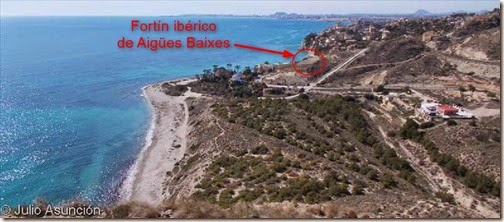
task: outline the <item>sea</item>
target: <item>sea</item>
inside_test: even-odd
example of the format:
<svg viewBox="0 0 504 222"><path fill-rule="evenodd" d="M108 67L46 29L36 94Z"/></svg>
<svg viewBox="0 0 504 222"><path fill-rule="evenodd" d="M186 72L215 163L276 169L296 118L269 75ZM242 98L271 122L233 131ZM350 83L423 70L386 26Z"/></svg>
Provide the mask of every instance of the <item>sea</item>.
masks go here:
<svg viewBox="0 0 504 222"><path fill-rule="evenodd" d="M119 190L129 171L146 142L146 137L150 122L151 114L140 89L147 84L193 76L215 65L224 66L229 65L252 66L267 61L271 63L284 63L290 61L281 56L232 47L227 49L159 49L155 51L148 49L122 49L117 47L117 41L123 37L135 40L141 36L152 38L179 39L184 40L189 35L199 38L218 39L229 39L232 43L238 43L282 51L286 49L295 53L304 37L311 32L319 32L333 24L332 22L284 20L258 18L182 17L1 17L0 36L0 205L30 204L36 199L42 199L55 205L75 200L83 201L97 205L105 205L117 201L120 196ZM171 24L173 20L212 23L217 24L217 31L208 33L142 32L129 30L133 18L147 23L160 20Z"/></svg>

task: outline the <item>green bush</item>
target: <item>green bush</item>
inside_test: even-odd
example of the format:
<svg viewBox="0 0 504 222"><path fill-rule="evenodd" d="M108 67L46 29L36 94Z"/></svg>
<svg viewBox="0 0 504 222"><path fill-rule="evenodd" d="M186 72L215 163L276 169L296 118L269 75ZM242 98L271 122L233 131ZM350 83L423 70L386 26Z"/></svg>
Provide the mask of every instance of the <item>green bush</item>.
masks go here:
<svg viewBox="0 0 504 222"><path fill-rule="evenodd" d="M301 178L299 179L291 179L287 180L287 186L279 189L273 189L269 190L269 200L272 202L293 201L302 201L310 204L319 203L330 199L329 192L324 192L324 184L315 179Z"/></svg>
<svg viewBox="0 0 504 222"><path fill-rule="evenodd" d="M419 126L420 129L424 129L433 127L434 126L436 125L432 122L423 122L425 123L421 123Z"/></svg>
<svg viewBox="0 0 504 222"><path fill-rule="evenodd" d="M219 197L219 201L218 204L224 207L228 207L235 203L235 201L233 198L233 196L235 193L233 189L225 189L220 193Z"/></svg>
<svg viewBox="0 0 504 222"><path fill-rule="evenodd" d="M380 181L384 187L385 188L390 188L395 187L397 186L397 182L394 180L393 176L387 173L384 173L380 179Z"/></svg>
<svg viewBox="0 0 504 222"><path fill-rule="evenodd" d="M331 185L341 181L338 177L337 173L335 171L331 171L324 177L323 182L325 186L326 187L332 186Z"/></svg>
<svg viewBox="0 0 504 222"><path fill-rule="evenodd" d="M273 171L269 169L263 164L259 164L257 165L252 167L252 171L246 179L247 181L251 181L255 183L259 183L263 182L272 177L275 177L276 175L277 174Z"/></svg>
<svg viewBox="0 0 504 222"><path fill-rule="evenodd" d="M373 149L373 153L374 157L380 160L380 162L392 170L403 171L409 175L414 173L414 169L413 169L408 161L397 156L396 152L392 149L385 145L377 144L379 145L375 145ZM407 179L406 175L403 179Z"/></svg>
<svg viewBox="0 0 504 222"><path fill-rule="evenodd" d="M285 138L287 135L286 131L283 129L278 129L274 132L273 136L279 139L285 139Z"/></svg>
<svg viewBox="0 0 504 222"><path fill-rule="evenodd" d="M341 197L348 195L350 195L350 193L348 190L348 185L344 183L338 183L334 184L331 184L328 189L328 192L330 196Z"/></svg>
<svg viewBox="0 0 504 222"><path fill-rule="evenodd" d="M362 113L360 104L353 101L356 99L352 97L333 96L331 97L322 99L308 100L297 100L295 104L297 108L305 110L309 115L308 116L315 115L327 122L333 133L339 133L337 129L345 127L341 122L345 121L348 125L348 128L353 132L359 141L367 145L372 145L378 141L371 133L369 129L370 127L365 117ZM321 128L325 134L325 129Z"/></svg>
<svg viewBox="0 0 504 222"><path fill-rule="evenodd" d="M263 193L263 191L259 189L255 189L251 190L250 189L246 189L241 191L240 191L239 195L236 197L238 200L242 200L248 202L253 201L260 197Z"/></svg>
<svg viewBox="0 0 504 222"><path fill-rule="evenodd" d="M461 179L462 183L480 193L488 193L496 196L500 196L500 185L495 181L487 176L486 175L474 172L461 165L457 159L448 154L443 154L439 152L437 147L433 142L417 131L418 125L412 121L408 120L401 128L400 130L402 138L411 139L422 144L427 151L431 160L447 170L453 173ZM477 140L483 142L488 141L488 135L483 134L479 134L475 136ZM383 153L383 149L375 151L375 155ZM453 124L448 122L447 125ZM453 121L456 125L456 121L450 120Z"/></svg>
<svg viewBox="0 0 504 222"><path fill-rule="evenodd" d="M436 192L435 195L436 197L441 199L442 202L446 202L451 204L455 204L455 200L453 195L445 192Z"/></svg>
<svg viewBox="0 0 504 222"><path fill-rule="evenodd" d="M122 204L114 208L112 212L114 218L125 218L129 217L129 213L131 212L131 206L126 204Z"/></svg>
<svg viewBox="0 0 504 222"><path fill-rule="evenodd" d="M268 153L269 151L269 149L264 145L260 145L256 147L251 150L251 153L255 155L264 155Z"/></svg>
<svg viewBox="0 0 504 222"><path fill-rule="evenodd" d="M352 189L352 194L355 195L363 195L364 193L364 189L361 185L357 184L354 184L353 188Z"/></svg>
<svg viewBox="0 0 504 222"><path fill-rule="evenodd" d="M363 96L368 100L374 100L374 96L375 95L371 94L368 93Z"/></svg>
<svg viewBox="0 0 504 222"><path fill-rule="evenodd" d="M379 180L379 176L377 171L373 169L374 170L369 171L366 175L366 177L372 180L377 181Z"/></svg>
<svg viewBox="0 0 504 222"><path fill-rule="evenodd" d="M407 139L420 140L422 137L422 133L418 132L419 126L414 120L410 119L408 119L406 123L401 127L399 133L403 139Z"/></svg>
<svg viewBox="0 0 504 222"><path fill-rule="evenodd" d="M388 131L386 135L388 136L386 137L395 137L396 136L396 132L394 131Z"/></svg>
<svg viewBox="0 0 504 222"><path fill-rule="evenodd" d="M457 125L457 122L453 120L448 120L447 123L448 126L453 126Z"/></svg>
<svg viewBox="0 0 504 222"><path fill-rule="evenodd" d="M476 127L477 126L477 122L475 120L471 120L473 121L469 122L469 125L473 127Z"/></svg>
<svg viewBox="0 0 504 222"><path fill-rule="evenodd" d="M377 86L378 87L374 89L374 91L379 92L381 92L385 90L385 89L384 85L381 85L381 84Z"/></svg>

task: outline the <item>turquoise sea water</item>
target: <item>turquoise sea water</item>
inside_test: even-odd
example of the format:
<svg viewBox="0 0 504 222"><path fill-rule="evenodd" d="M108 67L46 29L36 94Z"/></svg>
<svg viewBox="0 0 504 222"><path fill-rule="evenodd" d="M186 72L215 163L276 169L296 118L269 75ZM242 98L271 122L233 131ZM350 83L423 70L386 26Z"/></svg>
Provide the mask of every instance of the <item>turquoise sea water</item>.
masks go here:
<svg viewBox="0 0 504 222"><path fill-rule="evenodd" d="M31 203L36 197L41 197L54 204L78 198L98 204L105 204L118 199L118 189L143 145L149 124L150 113L141 95L141 87L150 83L191 76L215 64L224 66L229 63L243 67L266 61L275 62L288 62L280 56L238 49L161 49L156 52L145 49L117 49L116 41L123 36L135 39L140 35L154 37L163 36L168 39L185 39L186 33L133 33L129 32L131 17L1 17L0 58L0 205L9 204ZM218 25L218 32L194 34L195 36L219 39L230 39L232 43L240 43L280 50L287 49L294 53L305 35L311 32L318 32L332 24L327 22L234 18L143 17L139 17L141 21L149 22L160 19L171 24L173 19L212 22Z"/></svg>

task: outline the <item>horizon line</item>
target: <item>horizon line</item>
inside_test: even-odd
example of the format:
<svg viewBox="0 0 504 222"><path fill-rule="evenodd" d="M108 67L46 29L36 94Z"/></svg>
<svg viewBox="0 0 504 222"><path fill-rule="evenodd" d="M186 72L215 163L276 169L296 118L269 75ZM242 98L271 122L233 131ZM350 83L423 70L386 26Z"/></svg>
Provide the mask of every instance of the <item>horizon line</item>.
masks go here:
<svg viewBox="0 0 504 222"><path fill-rule="evenodd" d="M193 14L189 13L173 15L161 15L163 14L151 15L142 14L137 15L133 14L129 15L106 14L100 15L79 14L71 15L36 15L32 14L20 15L0 15L0 17L127 17L131 16L154 17L162 16L166 17L189 16L219 16L226 17L224 16L241 17L264 17L271 16L277 13L295 14L299 15L312 16L321 16L336 15L340 16L363 15L377 15L390 16L413 15L420 10L424 10L428 12L427 16L438 15L446 15L458 13L474 13L489 12L496 9L501 9L496 7L496 8L484 10L474 11L459 10L453 11L444 12L432 13L427 10L423 9L418 9L414 12L406 13L368 13L364 12L346 13L329 13L311 14L291 12L284 12L280 11L270 14L262 14L264 15L256 14L242 14L244 15L236 14L211 14L195 13Z"/></svg>

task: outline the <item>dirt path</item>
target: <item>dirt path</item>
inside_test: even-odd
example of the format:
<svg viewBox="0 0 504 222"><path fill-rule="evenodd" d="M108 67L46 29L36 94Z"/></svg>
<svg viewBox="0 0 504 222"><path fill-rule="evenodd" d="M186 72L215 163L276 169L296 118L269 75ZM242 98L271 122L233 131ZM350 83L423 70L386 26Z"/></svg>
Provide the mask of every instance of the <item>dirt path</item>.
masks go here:
<svg viewBox="0 0 504 222"><path fill-rule="evenodd" d="M433 163L428 156L425 151L421 146L410 141L403 142L399 141L399 146L394 145L389 139L382 127L376 124L383 138L384 142L399 153L402 157L407 159L418 174L419 174L426 180L429 185L431 190L435 192L444 191L453 194L455 199L455 202L469 211L486 218L499 218L500 214L496 210L486 203L475 197L475 193L464 186L459 182L445 174L445 173L437 163ZM375 119L375 115L369 115L371 119ZM488 200L492 202L496 202L496 200Z"/></svg>
<svg viewBox="0 0 504 222"><path fill-rule="evenodd" d="M219 147L217 140L221 137L225 135L225 131L223 127L219 124L219 120L216 116L212 114L213 119L214 118L216 125L220 128L221 132L219 135L214 138L214 144L216 149L217 147L217 151Z"/></svg>
<svg viewBox="0 0 504 222"><path fill-rule="evenodd" d="M485 104L475 109L469 110L468 108L467 110L472 113L477 117L475 118L480 118L490 116L500 115L500 110L498 107L497 109L487 108L488 103Z"/></svg>
<svg viewBox="0 0 504 222"><path fill-rule="evenodd" d="M385 77L387 76L387 70L365 77L360 81L361 84L366 85L372 85L374 86L383 85L385 81Z"/></svg>

